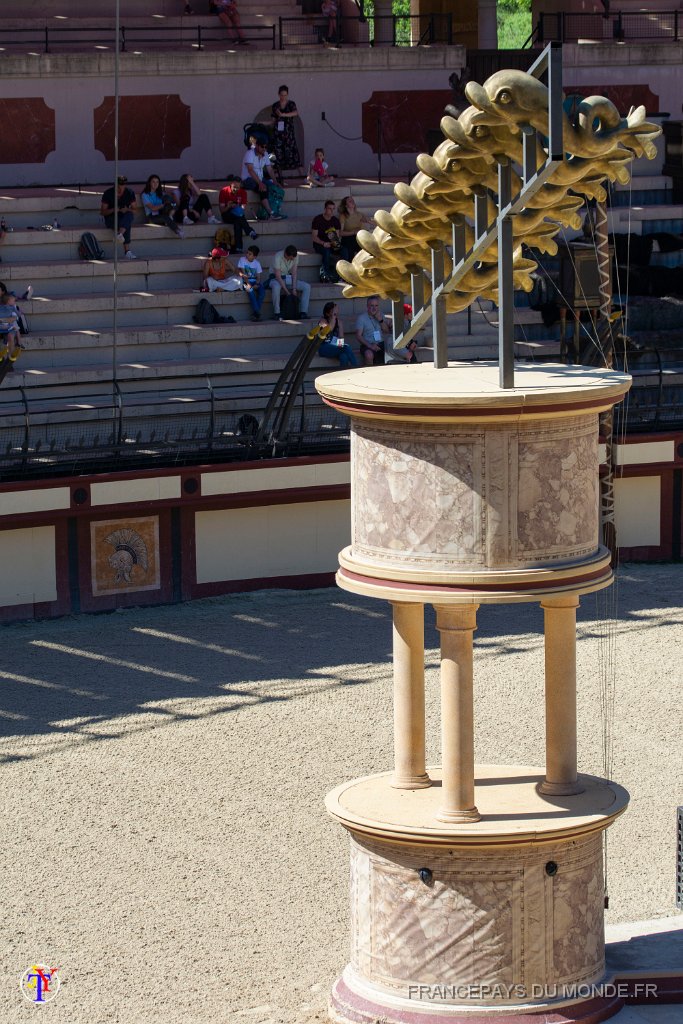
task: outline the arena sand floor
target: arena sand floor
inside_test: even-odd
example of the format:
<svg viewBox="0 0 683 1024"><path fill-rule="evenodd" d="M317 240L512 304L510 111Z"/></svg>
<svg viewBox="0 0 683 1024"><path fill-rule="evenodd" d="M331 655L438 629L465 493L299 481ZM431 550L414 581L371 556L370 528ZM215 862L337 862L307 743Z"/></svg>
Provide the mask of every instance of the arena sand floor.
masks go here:
<svg viewBox="0 0 683 1024"><path fill-rule="evenodd" d="M20 993L19 976L35 961L58 967L62 988L44 1012L61 1024L206 1024L306 1024L324 1020L328 989L348 958L348 860L346 834L324 812L323 797L340 781L391 767L391 633L389 607L331 589L305 592L272 591L199 601L191 604L3 626L0 660L0 791L2 796L0 1024L35 1021L35 1009ZM603 773L602 670L613 656L616 683L613 777L631 791L631 807L609 832L610 923L675 915L675 810L683 800L681 753L682 569L679 565L622 566L615 594L620 617L612 649L604 616L612 598L587 597L581 606L579 632L579 755L581 771ZM479 762L540 764L543 758L542 613L535 605L480 609L476 639L476 754ZM427 610L428 761L439 762L437 641L432 610Z"/></svg>

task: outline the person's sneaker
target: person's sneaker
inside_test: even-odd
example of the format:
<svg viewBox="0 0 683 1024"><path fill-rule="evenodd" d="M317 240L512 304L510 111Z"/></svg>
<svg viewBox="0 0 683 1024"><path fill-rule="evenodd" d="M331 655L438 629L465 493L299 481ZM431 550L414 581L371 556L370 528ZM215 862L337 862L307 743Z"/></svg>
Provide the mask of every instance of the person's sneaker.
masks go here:
<svg viewBox="0 0 683 1024"><path fill-rule="evenodd" d="M250 231L249 235L252 240L254 240L258 238L258 235L254 230Z"/></svg>
<svg viewBox="0 0 683 1024"><path fill-rule="evenodd" d="M272 217L273 220L278 221L284 219L285 219L283 215L279 214L273 214Z"/></svg>
<svg viewBox="0 0 683 1024"><path fill-rule="evenodd" d="M133 260L137 259L137 256L131 251L133 250L130 250L125 254L125 258L129 260Z"/></svg>
<svg viewBox="0 0 683 1024"><path fill-rule="evenodd" d="M184 215L183 220L183 225L191 225L194 223L192 219Z"/></svg>
<svg viewBox="0 0 683 1024"><path fill-rule="evenodd" d="M221 221L212 214L212 215L208 216L207 221L208 223L213 225L221 223Z"/></svg>
<svg viewBox="0 0 683 1024"><path fill-rule="evenodd" d="M22 300L30 300L32 296L33 292L33 287L30 283L29 285L21 297Z"/></svg>
<svg viewBox="0 0 683 1024"><path fill-rule="evenodd" d="M249 43L246 39L242 38L237 41L238 45L250 45Z"/></svg>
<svg viewBox="0 0 683 1024"><path fill-rule="evenodd" d="M283 321L283 318L280 313L273 313L272 318L272 320L277 321Z"/></svg>

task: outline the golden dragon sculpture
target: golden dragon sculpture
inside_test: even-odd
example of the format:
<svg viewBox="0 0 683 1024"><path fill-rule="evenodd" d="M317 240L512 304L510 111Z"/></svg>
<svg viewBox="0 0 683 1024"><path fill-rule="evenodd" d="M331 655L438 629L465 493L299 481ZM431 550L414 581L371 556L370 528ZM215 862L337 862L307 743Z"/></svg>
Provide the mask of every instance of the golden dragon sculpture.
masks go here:
<svg viewBox="0 0 683 1024"><path fill-rule="evenodd" d="M465 245L468 252L474 244L474 194L487 195L488 223L494 222L498 212L493 196L498 192L498 163L513 162L512 196L518 193L522 181L513 166L522 166L524 129L536 129L536 166L540 168L548 155L542 144L549 134L547 86L531 75L517 70L503 70L492 76L482 85L469 81L465 92L471 105L456 118L445 116L440 123L445 138L432 155L422 154L417 158L418 171L409 185L400 182L393 188L397 200L390 211L378 210L375 215L376 228L372 232L361 230L357 236L361 249L351 262L339 261L337 271L346 283L344 294L349 297L375 294L396 299L411 292L411 273L423 273L425 301L431 295L431 253L436 243L451 244L453 223L465 217ZM563 111L563 137L564 159L518 214L513 215L514 287L530 292L536 263L523 255L522 244L552 255L558 251L554 237L562 226L581 228L578 212L586 197L605 200L604 179L626 183L631 179L628 165L634 157L656 157L655 138L662 132L659 126L645 120L645 107L634 108L623 118L609 99L592 95L581 102L572 120ZM465 308L479 296L498 302L498 247L494 241L446 297L446 309L452 313ZM445 275L452 273L452 261L446 253Z"/></svg>

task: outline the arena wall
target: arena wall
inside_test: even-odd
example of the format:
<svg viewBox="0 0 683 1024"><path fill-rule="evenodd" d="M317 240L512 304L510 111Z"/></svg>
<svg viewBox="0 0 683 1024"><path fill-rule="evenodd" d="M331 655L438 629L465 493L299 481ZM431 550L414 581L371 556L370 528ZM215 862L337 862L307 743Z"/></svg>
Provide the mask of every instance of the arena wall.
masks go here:
<svg viewBox="0 0 683 1024"><path fill-rule="evenodd" d="M350 541L350 479L348 455L92 476L40 483L0 485L0 620L10 620L109 610L136 605L169 603L232 592L274 587L303 588L333 585L338 551ZM629 438L617 447L616 494L620 558L630 560L680 560L683 535L681 497L683 490L683 434Z"/></svg>

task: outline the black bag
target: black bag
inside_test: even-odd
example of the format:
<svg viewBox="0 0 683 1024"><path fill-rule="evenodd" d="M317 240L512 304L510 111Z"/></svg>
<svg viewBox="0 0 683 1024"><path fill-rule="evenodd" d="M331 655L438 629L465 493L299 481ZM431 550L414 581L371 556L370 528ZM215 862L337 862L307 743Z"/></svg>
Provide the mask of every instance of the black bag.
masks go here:
<svg viewBox="0 0 683 1024"><path fill-rule="evenodd" d="M295 294L291 293L286 295L281 295L280 311L283 319L290 320L295 320L299 319L299 297Z"/></svg>
<svg viewBox="0 0 683 1024"><path fill-rule="evenodd" d="M105 256L104 252L101 248L95 236L92 232L86 232L81 235L79 243L78 252L80 258L84 260L103 260Z"/></svg>
<svg viewBox="0 0 683 1024"><path fill-rule="evenodd" d="M21 335L28 335L30 332L28 321L24 313L18 310L18 324Z"/></svg>
<svg viewBox="0 0 683 1024"><path fill-rule="evenodd" d="M270 140L270 132L268 127L262 123L254 122L244 124L243 128L244 142L245 148L250 146L250 139L254 138L257 141L267 146Z"/></svg>
<svg viewBox="0 0 683 1024"><path fill-rule="evenodd" d="M205 299L201 299L197 304L194 314L192 318L194 323L202 325L207 325L219 323L235 323L235 319L231 316L225 317L220 315L213 305Z"/></svg>

